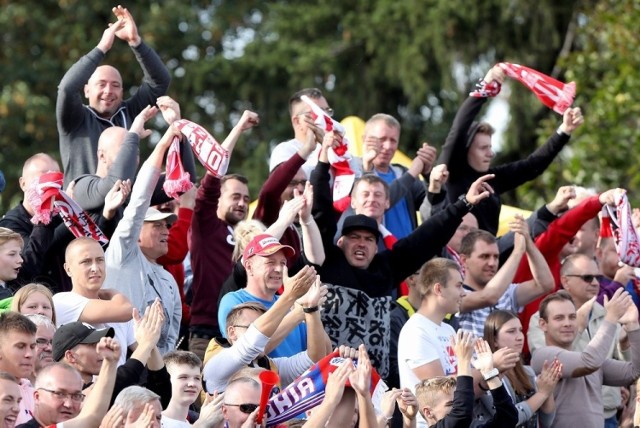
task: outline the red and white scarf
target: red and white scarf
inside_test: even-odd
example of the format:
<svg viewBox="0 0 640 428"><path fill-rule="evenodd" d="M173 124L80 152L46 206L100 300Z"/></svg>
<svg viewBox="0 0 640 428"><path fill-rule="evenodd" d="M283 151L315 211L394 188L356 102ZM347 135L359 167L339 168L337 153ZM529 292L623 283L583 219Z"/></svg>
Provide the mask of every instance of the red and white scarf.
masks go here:
<svg viewBox="0 0 640 428"><path fill-rule="evenodd" d="M45 224L49 224L52 216L59 213L65 225L75 237L88 237L93 239L104 245L108 243L108 239L85 211L68 195L62 190L63 182L63 174L60 172L48 172L40 176L38 180L35 180L27 191L25 197L35 213L31 220L35 224L41 223Z"/></svg>
<svg viewBox="0 0 640 428"><path fill-rule="evenodd" d="M333 119L324 112L318 105L305 95L300 98L311 108L311 115L315 123L318 127L326 132L334 132L340 141L339 146L329 150L328 157L334 177L333 186L333 203L335 211L342 212L350 206L350 193L355 179L355 175L349 164L351 156L348 150L348 141L345 135L346 131L343 125Z"/></svg>
<svg viewBox="0 0 640 428"><path fill-rule="evenodd" d="M168 150L165 171L165 180L162 188L169 197L176 199L183 193L189 190L193 187L193 183L191 183L189 173L185 171L180 156L180 138L176 137L175 136Z"/></svg>
<svg viewBox="0 0 640 428"><path fill-rule="evenodd" d="M219 178L225 175L229 166L230 156L228 150L224 149L203 127L195 123L185 119L181 119L173 123L187 138L194 153L199 160L210 173Z"/></svg>
<svg viewBox="0 0 640 428"><path fill-rule="evenodd" d="M631 208L625 190L615 192L615 208L608 205L603 206L603 211L606 211L610 221L611 231L613 236L616 249L621 262L632 267L640 267L640 240L634 226L633 227Z"/></svg>
<svg viewBox="0 0 640 428"><path fill-rule="evenodd" d="M576 85L574 81L566 84L533 69L518 64L506 63L499 63L500 68L505 72L508 77L518 80L534 93L538 97L542 103L556 112L562 115L573 103L576 91Z"/></svg>
<svg viewBox="0 0 640 428"><path fill-rule="evenodd" d="M573 103L576 91L576 86L574 81L566 84L540 72L530 68L517 64L503 62L497 64L505 73L509 77L519 81L535 94L539 98L543 104L552 109L559 114L563 114ZM468 95L475 97L494 97L500 93L501 86L497 81L487 82L482 81L477 84L477 88Z"/></svg>

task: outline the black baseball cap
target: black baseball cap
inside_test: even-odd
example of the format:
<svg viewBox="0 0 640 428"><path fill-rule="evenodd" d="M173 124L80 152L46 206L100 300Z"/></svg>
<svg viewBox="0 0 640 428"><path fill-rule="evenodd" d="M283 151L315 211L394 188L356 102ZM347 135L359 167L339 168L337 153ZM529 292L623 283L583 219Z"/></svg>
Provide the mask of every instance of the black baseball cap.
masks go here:
<svg viewBox="0 0 640 428"><path fill-rule="evenodd" d="M53 357L54 361L59 361L63 358L66 351L73 348L79 344L94 344L99 342L102 337L114 337L115 333L114 329L110 327L103 329L96 329L90 325L78 321L65 324L56 330L52 341L53 353Z"/></svg>
<svg viewBox="0 0 640 428"><path fill-rule="evenodd" d="M371 217L361 214L347 216L343 224L341 235L342 236L346 235L352 231L357 230L365 230L370 232L376 237L376 241L380 236L380 234L377 221Z"/></svg>

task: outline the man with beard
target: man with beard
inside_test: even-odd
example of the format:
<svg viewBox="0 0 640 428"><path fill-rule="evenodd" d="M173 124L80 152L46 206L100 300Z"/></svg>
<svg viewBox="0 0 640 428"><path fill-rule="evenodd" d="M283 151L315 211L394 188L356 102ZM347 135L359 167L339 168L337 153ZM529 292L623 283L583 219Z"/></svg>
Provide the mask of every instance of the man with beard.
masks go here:
<svg viewBox="0 0 640 428"><path fill-rule="evenodd" d="M247 217L250 199L247 178L238 174L228 174L220 179L207 171L198 190L192 221L191 238L191 263L193 274L189 350L203 360L208 341L220 335L217 318L219 293L225 279L231 274L233 266L232 254L235 243L233 239L233 229L236 224ZM258 123L258 114L246 110L240 120L232 130L222 145L234 145L242 132L250 129Z"/></svg>

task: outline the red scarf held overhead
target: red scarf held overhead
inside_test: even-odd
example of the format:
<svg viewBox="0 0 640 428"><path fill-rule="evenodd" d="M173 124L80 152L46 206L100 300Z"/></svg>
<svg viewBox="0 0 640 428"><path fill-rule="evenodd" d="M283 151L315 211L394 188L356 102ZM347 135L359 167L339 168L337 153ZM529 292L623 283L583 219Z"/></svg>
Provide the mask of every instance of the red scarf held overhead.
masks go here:
<svg viewBox="0 0 640 428"><path fill-rule="evenodd" d="M187 138L194 153L198 159L208 171L216 177L220 178L226 174L229 165L230 157L228 150L224 148L201 126L195 123L185 119L181 119L173 123ZM177 156L177 162L180 163L179 156ZM184 170L180 164L180 171Z"/></svg>
<svg viewBox="0 0 640 428"><path fill-rule="evenodd" d="M517 64L503 62L498 64L508 77L519 81L535 94L543 104L560 114L563 114L567 108L571 106L575 98L576 88L575 82L571 82L566 84L540 72L530 68ZM495 97L500 91L500 84L497 82L487 82L481 81L476 89L469 96L480 97Z"/></svg>
<svg viewBox="0 0 640 428"><path fill-rule="evenodd" d="M89 237L104 245L108 243L108 239L88 215L73 199L62 190L63 182L63 174L60 172L48 172L40 176L38 180L33 182L31 186L27 191L25 196L35 213L31 220L35 224L41 223L45 224L49 224L52 216L59 213L65 225L75 237Z"/></svg>
<svg viewBox="0 0 640 428"><path fill-rule="evenodd" d="M347 209L350 205L350 193L355 179L355 175L349 164L351 156L348 150L348 141L345 136L346 131L343 125L329 117L318 105L305 95L300 98L311 108L311 115L315 123L318 127L326 132L334 132L340 141L338 147L330 149L328 153L328 157L334 177L333 188L333 201L334 209L340 213Z"/></svg>

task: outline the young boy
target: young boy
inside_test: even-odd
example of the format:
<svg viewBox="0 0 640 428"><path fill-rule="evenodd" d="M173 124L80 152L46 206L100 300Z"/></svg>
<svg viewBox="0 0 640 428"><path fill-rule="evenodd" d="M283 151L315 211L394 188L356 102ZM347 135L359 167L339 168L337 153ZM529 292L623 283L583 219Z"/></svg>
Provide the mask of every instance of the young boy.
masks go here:
<svg viewBox="0 0 640 428"><path fill-rule="evenodd" d="M162 424L163 428L177 428L192 427L188 421L189 409L190 405L195 402L199 396L202 389L202 378L201 371L202 363L200 359L196 354L186 351L174 351L167 353L164 357L164 361L171 380L172 392L170 403L162 413Z"/></svg>
<svg viewBox="0 0 640 428"><path fill-rule="evenodd" d="M473 378L471 374L471 360L474 348L474 339L472 334L459 330L456 336L452 341L454 351L458 361L458 370L457 379L442 376L424 380L416 386L416 394L420 411L430 427L443 428L467 428L473 425L473 409L474 401ZM515 427L518 420L517 411L501 380L498 375L498 371L493 368L492 354L488 345L483 339L478 339L475 345L477 357L473 364L482 374L493 397L496 410L494 417L484 425L475 425L484 428L496 428Z"/></svg>

